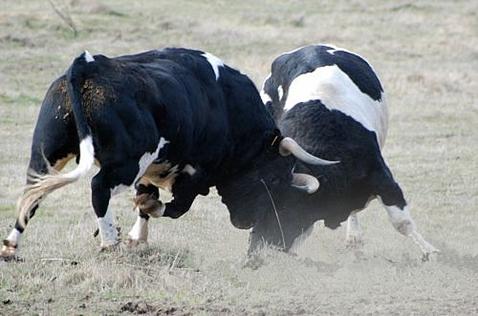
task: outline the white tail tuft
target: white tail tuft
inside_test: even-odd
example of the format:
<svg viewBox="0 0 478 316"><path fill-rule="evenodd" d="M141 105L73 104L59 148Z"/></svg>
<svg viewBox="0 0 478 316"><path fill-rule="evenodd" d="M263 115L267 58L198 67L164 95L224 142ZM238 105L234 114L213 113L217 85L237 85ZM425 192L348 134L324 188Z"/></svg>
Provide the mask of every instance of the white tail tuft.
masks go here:
<svg viewBox="0 0 478 316"><path fill-rule="evenodd" d="M82 176L90 169L94 162L94 149L91 135L86 137L80 143L80 158L79 165L73 170L64 175L64 177L69 178L75 178L74 181L78 179L78 178Z"/></svg>
<svg viewBox="0 0 478 316"><path fill-rule="evenodd" d="M19 199L17 207L19 211L19 222L21 226L25 227L27 221L30 217L30 212L39 202L43 198L57 189L76 181L82 176L88 172L94 162L94 149L91 136L88 136L80 142L80 161L78 166L73 170L65 174L59 174L61 173L40 175L34 172L30 171L28 177L31 184L27 185L24 191L23 196Z"/></svg>

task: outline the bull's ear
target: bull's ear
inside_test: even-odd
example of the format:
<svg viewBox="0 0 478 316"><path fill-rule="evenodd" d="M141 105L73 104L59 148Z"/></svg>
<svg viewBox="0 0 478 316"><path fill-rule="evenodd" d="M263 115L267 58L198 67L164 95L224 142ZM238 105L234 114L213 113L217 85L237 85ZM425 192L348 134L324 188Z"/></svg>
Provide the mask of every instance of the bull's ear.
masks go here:
<svg viewBox="0 0 478 316"><path fill-rule="evenodd" d="M315 193L318 189L320 184L319 183L318 179L313 176L307 174L299 173L293 173L292 181L291 185L296 188L306 192L309 194Z"/></svg>

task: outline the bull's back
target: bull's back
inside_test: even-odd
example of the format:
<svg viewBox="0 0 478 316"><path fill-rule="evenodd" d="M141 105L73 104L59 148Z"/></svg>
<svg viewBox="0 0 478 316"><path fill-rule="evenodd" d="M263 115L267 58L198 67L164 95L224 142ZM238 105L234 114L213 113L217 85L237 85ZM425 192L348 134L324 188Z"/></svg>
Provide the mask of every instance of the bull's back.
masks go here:
<svg viewBox="0 0 478 316"><path fill-rule="evenodd" d="M273 63L271 76L265 81L263 94L271 95L272 106L277 109L279 107L284 112L291 110L296 104L313 100L320 100L322 104L330 110L337 110L350 117L362 125L366 129L375 133L380 148L384 144L388 126L388 110L382 86L375 72L366 60L353 53L327 45L315 45L305 47L279 56Z"/></svg>

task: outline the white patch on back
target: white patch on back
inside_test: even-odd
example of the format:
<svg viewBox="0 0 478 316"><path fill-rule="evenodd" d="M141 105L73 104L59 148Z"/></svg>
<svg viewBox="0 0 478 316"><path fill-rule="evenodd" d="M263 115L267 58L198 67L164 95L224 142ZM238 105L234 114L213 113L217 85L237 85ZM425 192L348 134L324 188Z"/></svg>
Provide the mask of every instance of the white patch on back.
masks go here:
<svg viewBox="0 0 478 316"><path fill-rule="evenodd" d="M280 102L281 101L283 96L284 95L282 86L280 84L277 89L278 94L278 98Z"/></svg>
<svg viewBox="0 0 478 316"><path fill-rule="evenodd" d="M108 208L107 212L106 212L104 217L100 218L97 218L98 225L101 238L101 246L106 247L114 245L118 243L118 233L114 225L112 211Z"/></svg>
<svg viewBox="0 0 478 316"><path fill-rule="evenodd" d="M223 67L224 65L224 64L221 59L207 52L206 52L201 55L204 57L205 57L211 66L215 74L215 77L217 81L219 77L219 67Z"/></svg>
<svg viewBox="0 0 478 316"><path fill-rule="evenodd" d="M84 57L87 63L95 61L94 57L86 50L84 52Z"/></svg>
<svg viewBox="0 0 478 316"><path fill-rule="evenodd" d="M338 110L351 117L362 125L367 129L375 132L378 140L379 146L382 147L384 143L388 127L388 110L382 93L382 101L375 101L366 94L361 92L360 90L347 75L336 65L333 65L316 68L313 72L305 73L295 78L291 83L289 87L287 99L284 106L285 111L292 109L297 103L320 99L323 104L330 110Z"/></svg>

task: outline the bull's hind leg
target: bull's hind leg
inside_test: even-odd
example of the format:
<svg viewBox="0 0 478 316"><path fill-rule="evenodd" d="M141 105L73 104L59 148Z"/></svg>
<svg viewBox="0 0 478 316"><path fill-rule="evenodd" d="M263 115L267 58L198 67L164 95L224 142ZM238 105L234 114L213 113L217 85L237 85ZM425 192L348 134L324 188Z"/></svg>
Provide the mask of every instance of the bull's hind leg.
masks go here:
<svg viewBox="0 0 478 316"><path fill-rule="evenodd" d="M94 176L91 183L92 199L93 206L97 219L98 226L101 239L101 248L104 249L111 248L118 244L120 240L118 234L113 218L113 212L109 204L110 198L114 195L121 192L125 188L129 187L133 182L138 172L138 166L137 162L131 162L129 163L122 163L121 165L109 166L103 166L98 174Z"/></svg>
<svg viewBox="0 0 478 316"><path fill-rule="evenodd" d="M40 199L28 202L31 205L28 213L28 217L23 219L23 225L20 217L17 217L14 227L4 241L0 253L0 258L14 258L21 237L30 219L33 218L39 206ZM57 158L52 154L47 155L44 153L41 155L33 154L29 166L29 172L39 175L48 174L51 170L49 165L52 165L55 172L62 170L65 165L75 156L73 153L63 154L64 158ZM31 184L31 179L27 178L27 185ZM67 148L62 151L67 152Z"/></svg>
<svg viewBox="0 0 478 316"><path fill-rule="evenodd" d="M421 234L417 230L416 225L414 221L409 212L408 205L401 206L397 205L388 205L382 201L383 204L389 216L389 219L396 230L402 234L411 238L418 246L422 252L424 261L428 260L431 254L439 252L439 250L437 249L423 238Z"/></svg>
<svg viewBox="0 0 478 316"><path fill-rule="evenodd" d="M59 171L65 166L68 161L77 155L79 150L78 146L79 142L74 121L71 114L71 107L67 105L67 94L64 89L65 79L63 78L54 82L48 91L42 104L34 132L31 150L31 154L28 171L34 176L27 178L27 186L32 185L35 181L35 176L42 176L51 173L52 169ZM29 219L33 217L38 208L39 202L46 193L39 191L38 194L24 194L20 197L18 205L27 212L18 216L13 229L8 236L3 242L3 246L0 252L0 257L12 257L15 253L17 247L22 234Z"/></svg>
<svg viewBox="0 0 478 316"><path fill-rule="evenodd" d="M379 194L379 198L388 213L390 221L396 230L403 235L411 238L419 247L423 254L423 260L428 260L431 254L439 252L435 247L425 240L417 230L415 222L411 216L406 202L401 189L398 184L389 177L388 181L382 183L381 193Z"/></svg>

